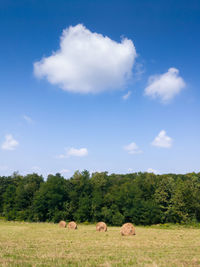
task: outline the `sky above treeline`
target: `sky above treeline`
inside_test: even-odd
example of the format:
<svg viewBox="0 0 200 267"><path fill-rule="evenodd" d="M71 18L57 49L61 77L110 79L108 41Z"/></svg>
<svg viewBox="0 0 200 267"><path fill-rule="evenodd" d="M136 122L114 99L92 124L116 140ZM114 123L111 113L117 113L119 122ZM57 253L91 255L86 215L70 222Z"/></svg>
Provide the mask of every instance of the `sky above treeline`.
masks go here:
<svg viewBox="0 0 200 267"><path fill-rule="evenodd" d="M123 0L95 1L67 0L50 1L44 0L0 0L0 7L0 175L10 175L15 171L24 174L35 172L45 175L59 172L66 177L71 177L75 170L104 171L111 173L123 173L143 171L158 173L183 173L200 171L200 80L200 1L156 0Z"/></svg>

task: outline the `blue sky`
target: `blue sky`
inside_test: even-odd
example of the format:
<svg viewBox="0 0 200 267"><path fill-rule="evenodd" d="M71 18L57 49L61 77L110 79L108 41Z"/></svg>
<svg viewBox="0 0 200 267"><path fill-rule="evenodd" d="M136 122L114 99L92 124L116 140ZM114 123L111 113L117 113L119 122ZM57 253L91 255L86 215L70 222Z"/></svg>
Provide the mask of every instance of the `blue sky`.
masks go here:
<svg viewBox="0 0 200 267"><path fill-rule="evenodd" d="M35 171L44 175L51 173L62 172L64 176L70 177L75 170L104 171L119 173L142 171L154 171L158 173L173 173L199 172L200 146L199 138L200 126L199 83L200 41L200 1L127 1L77 1L46 1L42 0L20 1L0 0L0 7L0 123L0 175L7 175L16 170L23 174Z"/></svg>

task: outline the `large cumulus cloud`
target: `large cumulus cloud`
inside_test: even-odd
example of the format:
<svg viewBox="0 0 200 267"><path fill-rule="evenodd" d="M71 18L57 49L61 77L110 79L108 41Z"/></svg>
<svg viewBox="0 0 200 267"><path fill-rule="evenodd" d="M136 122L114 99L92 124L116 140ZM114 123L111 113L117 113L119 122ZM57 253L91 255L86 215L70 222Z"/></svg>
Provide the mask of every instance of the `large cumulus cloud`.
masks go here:
<svg viewBox="0 0 200 267"><path fill-rule="evenodd" d="M52 84L57 85L64 90L73 92L86 93L95 93L110 89L117 89L124 86L131 74L132 67L136 57L136 50L132 41L124 38L120 43L112 40L108 37L103 36L102 34L94 33L89 30L81 24L78 25L70 27L64 30L60 39L60 49L52 54L51 56L42 58L40 61L34 63L34 72L37 77L44 77Z"/></svg>

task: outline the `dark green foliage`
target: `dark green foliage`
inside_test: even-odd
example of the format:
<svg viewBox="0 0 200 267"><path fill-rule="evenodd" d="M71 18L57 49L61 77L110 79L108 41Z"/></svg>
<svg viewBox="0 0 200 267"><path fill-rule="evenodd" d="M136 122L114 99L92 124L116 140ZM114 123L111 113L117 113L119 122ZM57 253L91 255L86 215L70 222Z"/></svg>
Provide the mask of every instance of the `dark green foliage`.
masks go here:
<svg viewBox="0 0 200 267"><path fill-rule="evenodd" d="M4 194L3 195L3 214L7 220L11 220L15 219L16 214L15 205L15 201L16 187L13 185L9 185L6 190Z"/></svg>
<svg viewBox="0 0 200 267"><path fill-rule="evenodd" d="M45 182L41 176L34 173L24 176L15 173L11 176L7 177L0 177L0 216L4 217L8 220L47 221L58 222L61 220L75 220L79 222L91 222L104 221L110 225L121 225L125 222L132 222L136 224L149 225L163 223L193 223L200 222L200 173L191 173L184 175L167 174L165 175L156 175L152 173L135 173L123 175L115 174L108 175L108 172L94 173L90 176L88 171L79 172L77 170L72 177L67 180L59 174L53 175L49 175Z"/></svg>
<svg viewBox="0 0 200 267"><path fill-rule="evenodd" d="M60 215L57 215L62 211L63 211L65 201L67 201L67 191L65 187L66 181L63 177L60 176L60 174L56 174L55 176L51 175L49 175L47 180L45 184L44 182L36 193L33 201L34 219L34 220L39 221L57 221Z"/></svg>

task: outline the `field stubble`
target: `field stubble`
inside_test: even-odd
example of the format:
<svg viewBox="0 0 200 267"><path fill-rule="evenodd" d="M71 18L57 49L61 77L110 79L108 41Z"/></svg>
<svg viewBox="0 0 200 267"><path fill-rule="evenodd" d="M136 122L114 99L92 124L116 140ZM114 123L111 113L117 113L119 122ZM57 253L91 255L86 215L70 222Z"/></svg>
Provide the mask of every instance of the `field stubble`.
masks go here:
<svg viewBox="0 0 200 267"><path fill-rule="evenodd" d="M59 228L58 225L49 223L30 223L8 222L0 222L0 266L58 266L103 266L107 267L114 266L179 266L200 266L200 229L177 227L170 229L162 229L159 227L136 227L136 236L120 236L120 227L108 227L108 231L104 233L96 232L95 225L78 225L78 230L72 230L64 228Z"/></svg>

